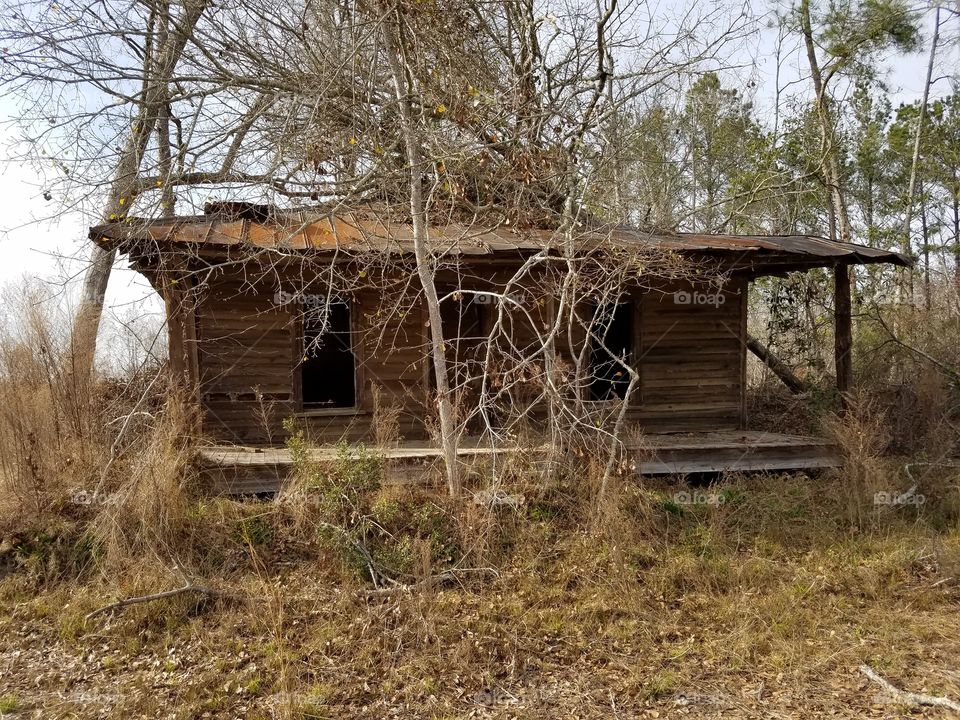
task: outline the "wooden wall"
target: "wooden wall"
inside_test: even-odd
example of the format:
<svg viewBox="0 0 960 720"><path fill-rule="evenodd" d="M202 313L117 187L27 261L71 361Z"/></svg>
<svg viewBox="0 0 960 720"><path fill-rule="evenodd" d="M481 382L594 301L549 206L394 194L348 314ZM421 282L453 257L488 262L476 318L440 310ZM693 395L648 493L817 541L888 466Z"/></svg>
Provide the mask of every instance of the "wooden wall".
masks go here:
<svg viewBox="0 0 960 720"><path fill-rule="evenodd" d="M357 407L350 410L327 410L303 413L299 401L299 363L303 353L299 305L276 301L281 284L250 282L238 276L222 276L206 283L192 307L171 321L171 354L189 355L192 343L199 381L197 390L204 413L203 432L212 442L238 444L282 444L284 418L295 416L318 442L370 440L374 412L373 385L380 387L382 403L398 408L400 435L407 439L424 439L433 412L431 368L427 355L429 329L423 304L417 298L391 298L379 290L361 289L350 295L356 364ZM681 282L634 294L634 361L642 377L630 418L648 432L662 432L735 429L744 425L746 281L736 281L722 292ZM546 323L553 308L549 298L535 306L536 322ZM521 323L513 329L518 343L531 341L535 332ZM501 276L492 272L484 280L499 280Z"/></svg>
<svg viewBox="0 0 960 720"><path fill-rule="evenodd" d="M745 423L744 389L745 383L746 281L741 281L721 291L685 282L644 293L640 301L641 326L638 363L641 375L640 410L631 416L649 432L724 430L742 428Z"/></svg>
<svg viewBox="0 0 960 720"><path fill-rule="evenodd" d="M264 292L235 277L212 279L196 298L196 341L200 383L199 390L203 411L203 432L216 441L240 444L280 441L282 437L282 420L296 410L293 366L300 353L296 345L295 318L291 308L276 302L272 291Z"/></svg>
<svg viewBox="0 0 960 720"><path fill-rule="evenodd" d="M429 367L426 357L427 333L426 313L422 304L409 297L398 296L394 298L370 291L360 291L354 295L353 317L356 335L354 344L358 367L357 385L360 407L364 417L363 428L358 428L358 434L367 439L369 425L375 414L374 388L379 389L382 406L399 409L399 432L404 437L423 437L425 433L425 421L429 415L429 392L426 378ZM312 418L311 424L318 431L322 422L331 432L335 432L336 422L329 419Z"/></svg>
<svg viewBox="0 0 960 720"><path fill-rule="evenodd" d="M317 442L368 440L375 409L373 385L380 387L382 404L399 408L398 429L404 437L423 437L427 401L423 355L425 326L420 305L405 306L388 302L377 292L361 291L352 294L351 319L356 369L357 406L352 410L303 411L300 401L300 363L303 356L301 306L278 295L278 289L288 293L292 286L250 282L240 276L221 276L206 282L196 298L192 317L180 318L179 326L193 326L193 336L184 342L194 345L199 381L198 393L203 412L203 432L211 441L236 444L278 444L286 437L282 421L295 416ZM171 351L184 341L173 330L175 323L171 323Z"/></svg>

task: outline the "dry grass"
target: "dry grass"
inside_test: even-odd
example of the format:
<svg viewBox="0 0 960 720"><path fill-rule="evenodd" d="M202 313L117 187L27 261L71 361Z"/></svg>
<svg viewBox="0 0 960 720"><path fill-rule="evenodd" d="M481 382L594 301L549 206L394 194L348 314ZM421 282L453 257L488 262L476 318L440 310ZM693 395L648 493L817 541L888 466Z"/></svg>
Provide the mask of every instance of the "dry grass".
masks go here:
<svg viewBox="0 0 960 720"><path fill-rule="evenodd" d="M0 329L0 541L0 568L21 567L43 582L98 575L132 588L165 583L171 574L219 569L217 548L225 543L215 535L229 522L209 521L219 506L197 494L191 469L195 416L176 389L167 388L161 368L144 366L133 376L122 381L86 375L74 362L67 312L50 314L50 302L42 302L33 290L6 299L9 325Z"/></svg>
<svg viewBox="0 0 960 720"><path fill-rule="evenodd" d="M960 654L959 586L960 542L956 516L939 514L945 504L900 508L862 529L850 523L844 475L734 478L701 491L723 495L724 503L680 507L673 499L682 486L622 487L617 528L597 529L578 515L576 492L562 484L530 499L521 516L496 521L499 578L465 579L463 585L368 598L362 574L321 542L309 550L301 527L296 545L284 534L285 512L259 506L270 532L248 532L249 563L224 575L223 583L248 601L215 602L186 598L134 607L87 628L81 616L103 601L104 586L89 582L55 584L35 596L21 573L0 584L9 615L0 627L21 651L19 671L6 676L21 706L40 713L51 704L33 683L31 664L54 654L67 660L39 686L49 694L73 677L62 708L83 717L145 716L162 708L172 717L383 717L398 711L403 717L602 717L676 713L687 700L697 716L797 716L884 717L892 709L874 704L874 690L863 686L853 671L865 661L904 686L960 696L958 678L950 675ZM369 502L396 537L411 527L426 496L393 488L374 492ZM449 509L445 533L473 536L457 523L473 521ZM114 699L83 696L115 685L123 689Z"/></svg>
<svg viewBox="0 0 960 720"><path fill-rule="evenodd" d="M58 324L43 314L35 296L28 294L21 297L5 297L6 304L19 303L15 334L6 326L0 332L0 476L3 482L4 517L42 526L49 518L58 516L72 487L83 487L95 476L101 458L97 451L105 442L102 425L95 423L94 412L111 404L107 388L94 388L84 377L73 372L71 354L61 349L68 345L68 335L57 331Z"/></svg>
<svg viewBox="0 0 960 720"><path fill-rule="evenodd" d="M30 312L0 344L0 628L0 712L32 717L321 718L585 717L888 717L901 711L879 703L855 671L865 661L905 688L960 697L960 619L960 469L943 462L956 440L952 405L942 379L919 373L901 395L921 398L925 417L910 459L885 454L904 447L896 436L896 405L876 389L859 396L843 419L823 420L848 461L844 471L804 475L728 477L707 487L637 481L621 471L597 499L602 467L587 456L552 463L548 472L519 454L497 472L500 489L524 503L496 508L452 501L428 488L384 485L382 459L373 452L321 466L308 462L304 437L293 436L298 476L275 502L204 497L190 470L194 418L182 401L147 374L126 385L78 379L56 322ZM225 596L186 595L134 606L87 621L86 614L112 600L179 587L186 577L217 589ZM396 417L387 403L378 403L377 434L385 446L396 439ZM385 576L412 588L371 594L370 562ZM924 502L878 504L877 493L897 498L913 486ZM479 467L467 485L485 489L491 478ZM430 579L453 570L458 582L435 585Z"/></svg>

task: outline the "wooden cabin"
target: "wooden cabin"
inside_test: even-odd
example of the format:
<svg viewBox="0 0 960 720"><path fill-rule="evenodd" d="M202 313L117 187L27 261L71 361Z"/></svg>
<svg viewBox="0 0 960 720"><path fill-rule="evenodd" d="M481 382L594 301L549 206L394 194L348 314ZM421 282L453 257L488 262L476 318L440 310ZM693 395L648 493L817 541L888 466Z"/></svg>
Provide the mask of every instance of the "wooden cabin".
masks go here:
<svg viewBox="0 0 960 720"><path fill-rule="evenodd" d="M413 237L410 225L372 213L317 210L284 211L233 203L208 206L203 216L150 220L128 219L91 228L91 238L104 248L116 248L152 283L167 305L171 370L186 383L202 411L202 433L220 463L284 462L280 456L249 449L284 445L286 419L292 418L319 443L375 441L377 408L391 407L400 442L390 450L396 455L438 456L430 441L435 402L427 311L412 263ZM606 351L627 359L639 378L626 413L631 427L650 438L640 472L815 467L835 463L821 440L750 431L746 412L747 302L749 281L759 276L847 264L907 263L896 253L808 236L747 236L657 233L621 228L577 231L577 252L603 252L652 269L654 257L679 259L687 271L664 259L654 276L624 283L613 304L606 303ZM431 227L430 247L441 260L435 281L442 296L444 336L453 358L466 367L488 351L487 338L507 288L527 310L509 328L512 346L532 345L559 312L548 281L532 271L515 283L518 271L535 256L561 255L555 231L452 225ZM597 366L589 382L575 390L579 398L599 412L623 398L623 374L607 371L593 349L583 353L584 338L562 333L554 349L561 362L579 353ZM529 411L533 428L544 421L534 402ZM466 442L463 453L481 452ZM269 489L269 482L244 489Z"/></svg>

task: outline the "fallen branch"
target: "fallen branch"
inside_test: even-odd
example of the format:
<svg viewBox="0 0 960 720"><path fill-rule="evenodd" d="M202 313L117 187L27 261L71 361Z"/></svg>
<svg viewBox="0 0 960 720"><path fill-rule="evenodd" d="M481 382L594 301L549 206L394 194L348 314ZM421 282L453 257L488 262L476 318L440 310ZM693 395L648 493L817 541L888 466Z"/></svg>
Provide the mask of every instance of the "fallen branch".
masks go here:
<svg viewBox="0 0 960 720"><path fill-rule="evenodd" d="M195 593L213 597L228 597L228 594L211 588L195 585L191 583L179 588L153 594L123 599L99 608L87 614L84 619L84 623L96 616L133 605L145 603L191 593Z"/></svg>
<svg viewBox="0 0 960 720"><path fill-rule="evenodd" d="M751 335L747 335L747 348L763 362L789 389L793 394L801 394L808 389L806 383L796 376L792 369L788 366L766 346L762 344L759 340Z"/></svg>
<svg viewBox="0 0 960 720"><path fill-rule="evenodd" d="M517 510L525 504L525 498L518 494L512 495L505 492L501 489L489 489L480 491L474 495L474 503L480 506L490 509L495 509L505 507L515 510Z"/></svg>
<svg viewBox="0 0 960 720"><path fill-rule="evenodd" d="M489 574L499 578L499 574L494 568L465 568L448 570L426 578L418 582L409 584L395 584L391 587L366 590L361 593L364 597L382 597L389 596L403 592L410 592L424 588L434 587L458 581L461 575L470 573L483 574Z"/></svg>
<svg viewBox="0 0 960 720"><path fill-rule="evenodd" d="M371 581L378 590L382 584L397 585L396 581L374 560L371 554L364 545L355 538L344 528L334 524L321 521L318 525L337 533L347 541L363 558L367 566Z"/></svg>
<svg viewBox="0 0 960 720"><path fill-rule="evenodd" d="M901 690L897 688L873 670L870 666L864 664L859 667L860 672L868 678L882 687L898 700L909 706L931 706L947 708L960 713L960 704L948 698L915 693Z"/></svg>

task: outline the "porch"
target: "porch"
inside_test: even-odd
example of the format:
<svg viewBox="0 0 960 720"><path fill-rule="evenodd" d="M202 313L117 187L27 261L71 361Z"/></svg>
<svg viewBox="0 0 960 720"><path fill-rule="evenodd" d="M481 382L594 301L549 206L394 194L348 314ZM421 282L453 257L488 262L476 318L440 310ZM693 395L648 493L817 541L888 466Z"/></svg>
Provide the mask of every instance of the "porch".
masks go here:
<svg viewBox="0 0 960 720"><path fill-rule="evenodd" d="M641 441L627 443L627 450L632 458L631 468L641 476L705 473L812 470L838 466L842 463L836 450L826 439L755 431L727 431L646 435ZM273 493L279 490L294 465L290 451L284 448L260 448L229 446L210 446L199 449L197 463L202 477L211 491L229 494ZM427 442L412 442L377 450L377 454L386 461L386 481L393 483L423 483L439 477L443 451ZM511 447L492 449L475 438L467 438L458 449L458 455L468 473L489 462L494 454L506 455L520 453L534 460L546 458L546 447ZM320 462L335 462L343 451L332 445L309 450L311 459ZM355 456L358 451L352 448L347 451Z"/></svg>

